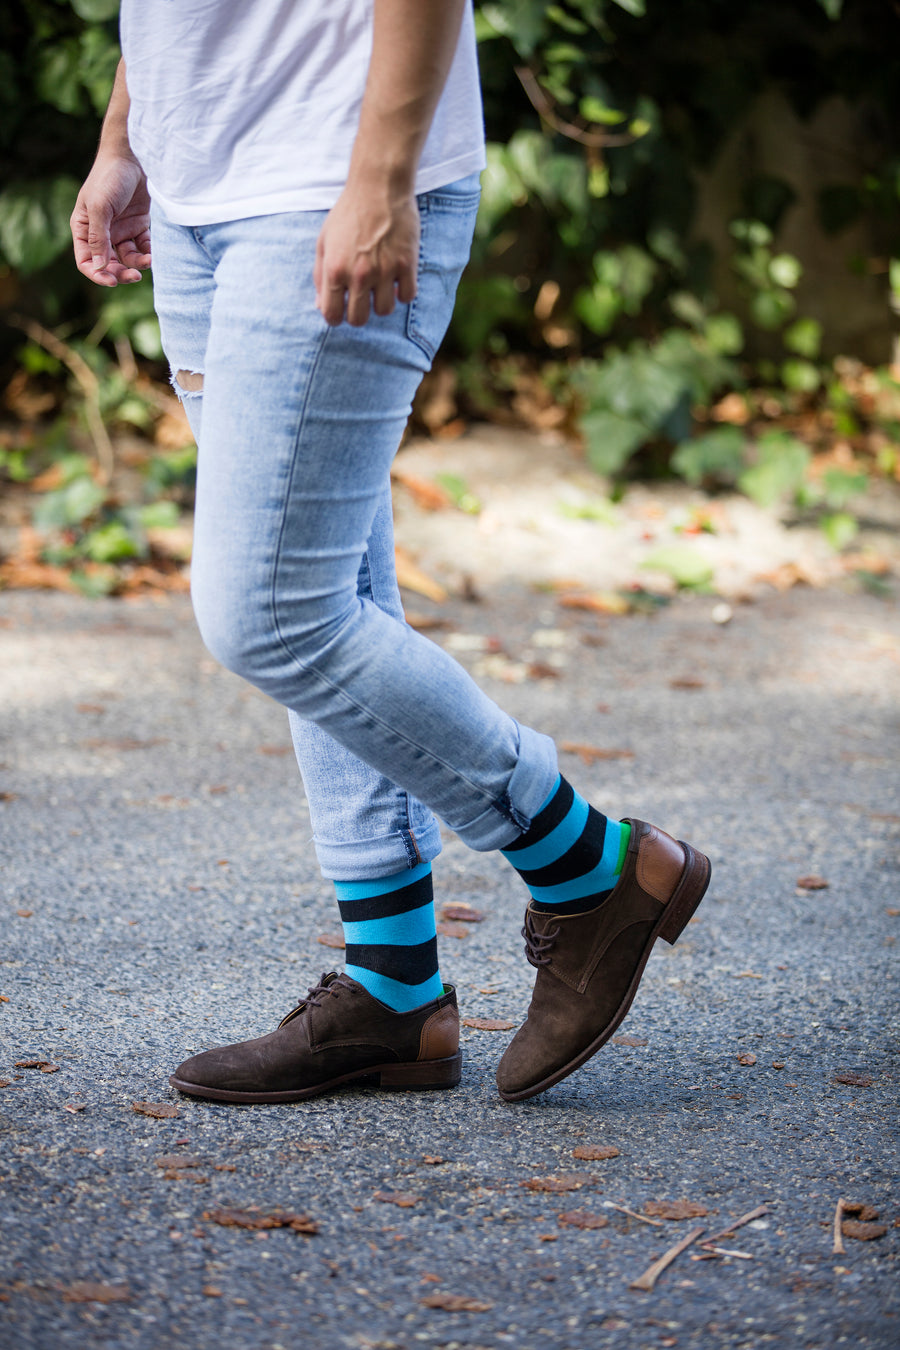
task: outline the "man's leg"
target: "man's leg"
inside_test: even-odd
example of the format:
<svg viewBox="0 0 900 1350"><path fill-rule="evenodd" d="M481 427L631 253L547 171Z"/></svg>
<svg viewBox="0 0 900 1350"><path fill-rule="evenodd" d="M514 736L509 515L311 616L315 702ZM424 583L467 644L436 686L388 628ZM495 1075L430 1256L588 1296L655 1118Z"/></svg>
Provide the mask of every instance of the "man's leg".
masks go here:
<svg viewBox="0 0 900 1350"><path fill-rule="evenodd" d="M357 940L348 950L348 963L355 956L355 976L394 1007L412 1007L442 996L443 986L438 972L430 864L441 850L439 826L429 811L314 725L290 713L291 730L313 820L316 846L323 875L345 888L341 909ZM201 443L204 374L215 283L214 262L190 231L172 225L158 213L154 223L155 298L175 386L183 400L195 439ZM358 591L401 621L403 613L395 572L390 487L387 483L359 571ZM346 884L370 883L365 901L346 891ZM383 878L384 899L379 901L370 879ZM407 976L396 989L385 983L393 974ZM418 904L409 906L409 887L413 887ZM414 922L409 916L413 908L419 912ZM393 925L383 921L396 914Z"/></svg>

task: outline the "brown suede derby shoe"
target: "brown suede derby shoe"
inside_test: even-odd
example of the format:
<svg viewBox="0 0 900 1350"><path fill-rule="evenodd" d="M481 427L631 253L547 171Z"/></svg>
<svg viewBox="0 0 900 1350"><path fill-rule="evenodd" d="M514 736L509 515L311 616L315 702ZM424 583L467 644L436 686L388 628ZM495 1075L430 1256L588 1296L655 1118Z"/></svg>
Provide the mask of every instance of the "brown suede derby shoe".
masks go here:
<svg viewBox="0 0 900 1350"><path fill-rule="evenodd" d="M443 996L409 1013L398 1013L381 1003L349 976L327 973L274 1032L256 1039L203 1052L183 1062L168 1081L180 1091L193 1096L234 1103L280 1103L306 1099L359 1079L372 1079L384 1090L421 1090L453 1087L460 1081L462 1056L459 1047L459 1021L455 990L447 985Z"/></svg>
<svg viewBox="0 0 900 1350"><path fill-rule="evenodd" d="M539 1094L584 1064L611 1036L629 1010L654 943L659 936L673 945L706 893L711 870L708 858L644 821L630 820L631 836L623 870L613 892L595 909L584 914L558 915L529 903L525 918L526 957L538 971L528 1016L505 1052L496 1072L500 1096L507 1101L518 1101Z"/></svg>

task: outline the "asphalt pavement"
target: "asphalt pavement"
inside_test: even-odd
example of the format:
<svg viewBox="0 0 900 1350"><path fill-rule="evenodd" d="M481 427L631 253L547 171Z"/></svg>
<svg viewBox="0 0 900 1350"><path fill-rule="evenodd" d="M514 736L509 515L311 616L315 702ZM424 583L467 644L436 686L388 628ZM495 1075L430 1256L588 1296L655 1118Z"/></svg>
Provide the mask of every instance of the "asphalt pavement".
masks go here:
<svg viewBox="0 0 900 1350"><path fill-rule="evenodd" d="M566 609L521 587L430 609L434 640L446 643L511 712L565 742L562 769L603 811L653 820L712 856L711 892L674 949L659 943L621 1034L582 1070L530 1103L503 1104L493 1074L511 1031L465 1028L463 1084L451 1092L393 1095L362 1087L297 1105L238 1107L187 1100L168 1086L168 1073L188 1053L267 1031L341 954L318 941L340 931L331 889L318 875L283 711L219 668L202 650L185 597L117 602L21 593L0 595L0 1345L21 1350L227 1345L237 1350L543 1347L896 1347L900 1340L896 946L900 923L898 875L900 619L895 601L861 592L797 589L736 607L729 623L712 621L713 597L685 596L654 613L609 617ZM485 915L441 937L441 973L458 987L463 1017L519 1023L534 974L521 953L522 884L499 856L471 854L450 835L435 870L438 905L467 903ZM645 1291L631 1287L655 1260L698 1227L704 1230ZM841 1198L857 1210L836 1254L833 1216ZM758 1215L712 1245L700 1245L754 1210Z"/></svg>

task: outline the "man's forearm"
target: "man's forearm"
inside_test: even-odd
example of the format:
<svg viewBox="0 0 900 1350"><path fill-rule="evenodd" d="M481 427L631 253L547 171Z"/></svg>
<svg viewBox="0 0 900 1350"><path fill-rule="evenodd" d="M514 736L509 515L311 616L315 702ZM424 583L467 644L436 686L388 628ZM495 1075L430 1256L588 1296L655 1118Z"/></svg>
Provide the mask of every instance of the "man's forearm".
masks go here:
<svg viewBox="0 0 900 1350"><path fill-rule="evenodd" d="M101 130L98 152L134 158L128 140L127 124L130 102L126 80L126 69L124 59L120 59L116 73L112 92Z"/></svg>
<svg viewBox="0 0 900 1350"><path fill-rule="evenodd" d="M350 180L377 182L405 195L413 190L417 166L454 56L466 0L375 0L372 55L349 174Z"/></svg>

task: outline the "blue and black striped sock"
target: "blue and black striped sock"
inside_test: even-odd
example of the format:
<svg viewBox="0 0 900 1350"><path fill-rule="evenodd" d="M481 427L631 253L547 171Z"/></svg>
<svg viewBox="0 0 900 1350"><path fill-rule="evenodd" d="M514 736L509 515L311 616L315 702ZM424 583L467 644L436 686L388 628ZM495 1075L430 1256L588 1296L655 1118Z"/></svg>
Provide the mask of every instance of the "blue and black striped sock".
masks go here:
<svg viewBox="0 0 900 1350"><path fill-rule="evenodd" d="M562 914L582 913L597 907L613 889L622 871L631 831L627 823L610 820L588 804L563 777L558 777L553 790L520 838L501 851L526 883L538 908L548 907Z"/></svg>
<svg viewBox="0 0 900 1350"><path fill-rule="evenodd" d="M346 947L345 971L374 997L397 1012L407 1012L440 997L444 991L438 968L436 930L430 862L375 881L335 882Z"/></svg>

